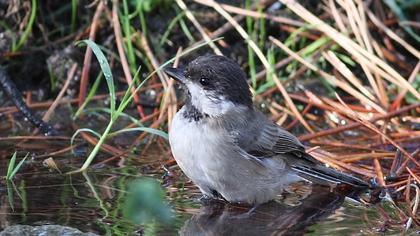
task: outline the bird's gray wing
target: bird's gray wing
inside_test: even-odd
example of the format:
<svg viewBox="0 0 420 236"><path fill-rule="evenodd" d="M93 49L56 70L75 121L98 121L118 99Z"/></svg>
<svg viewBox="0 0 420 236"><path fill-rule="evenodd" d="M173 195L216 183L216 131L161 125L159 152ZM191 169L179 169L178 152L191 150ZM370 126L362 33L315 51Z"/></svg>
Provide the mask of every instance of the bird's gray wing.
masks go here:
<svg viewBox="0 0 420 236"><path fill-rule="evenodd" d="M305 179L322 184L337 184L344 183L358 187L366 187L369 185L362 180L345 173L326 167L320 162L305 152L305 147L296 137L265 117L262 113L257 112L254 117L250 117L246 123L246 127L241 127L237 129L235 138L237 146L246 153L245 157L249 159L258 160L262 162L267 158L274 158L278 161L284 162L300 176Z"/></svg>
<svg viewBox="0 0 420 236"><path fill-rule="evenodd" d="M249 154L258 158L266 158L278 155L279 154L285 154L289 153L301 158L305 152L304 145L293 135L265 117L262 113L256 112L254 117L250 118L246 123L246 127L241 127L235 130L236 134L235 140L238 146Z"/></svg>

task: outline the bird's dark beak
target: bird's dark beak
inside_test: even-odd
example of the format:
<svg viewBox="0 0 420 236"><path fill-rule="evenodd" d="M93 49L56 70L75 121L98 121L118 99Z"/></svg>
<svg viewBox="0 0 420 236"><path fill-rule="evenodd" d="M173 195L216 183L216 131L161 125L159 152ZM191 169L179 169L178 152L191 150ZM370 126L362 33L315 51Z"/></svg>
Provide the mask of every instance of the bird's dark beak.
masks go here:
<svg viewBox="0 0 420 236"><path fill-rule="evenodd" d="M162 70L164 70L164 72L177 81L182 83L186 83L185 82L184 70L179 68L166 67Z"/></svg>

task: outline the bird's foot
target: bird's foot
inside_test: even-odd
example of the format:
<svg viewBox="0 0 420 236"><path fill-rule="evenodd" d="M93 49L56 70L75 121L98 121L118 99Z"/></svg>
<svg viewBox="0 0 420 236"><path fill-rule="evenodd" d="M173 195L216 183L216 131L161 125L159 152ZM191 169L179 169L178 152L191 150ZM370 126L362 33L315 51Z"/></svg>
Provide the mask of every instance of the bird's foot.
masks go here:
<svg viewBox="0 0 420 236"><path fill-rule="evenodd" d="M199 200L203 205L216 204L225 203L227 202L223 199L217 198L212 197L214 196L208 196L210 195L203 194L199 199Z"/></svg>
<svg viewBox="0 0 420 236"><path fill-rule="evenodd" d="M245 219L250 217L256 213L256 209L257 209L259 205L255 205L250 208L245 212L238 214L234 216L232 216L233 218L238 219ZM243 207L244 205L238 205L241 207ZM250 205L246 205L245 206L249 206ZM238 207L238 206L237 204L236 207Z"/></svg>

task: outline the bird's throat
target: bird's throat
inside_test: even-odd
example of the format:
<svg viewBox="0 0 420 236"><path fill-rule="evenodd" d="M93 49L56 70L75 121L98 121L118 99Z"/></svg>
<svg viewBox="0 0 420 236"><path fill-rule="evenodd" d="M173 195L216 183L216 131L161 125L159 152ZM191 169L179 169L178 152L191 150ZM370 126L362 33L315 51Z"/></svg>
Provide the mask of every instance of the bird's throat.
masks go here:
<svg viewBox="0 0 420 236"><path fill-rule="evenodd" d="M200 121L204 118L208 117L208 115L199 111L196 107L191 104L191 102L187 101L187 102L185 105L186 108L182 114L184 118L191 122L193 121L196 122Z"/></svg>

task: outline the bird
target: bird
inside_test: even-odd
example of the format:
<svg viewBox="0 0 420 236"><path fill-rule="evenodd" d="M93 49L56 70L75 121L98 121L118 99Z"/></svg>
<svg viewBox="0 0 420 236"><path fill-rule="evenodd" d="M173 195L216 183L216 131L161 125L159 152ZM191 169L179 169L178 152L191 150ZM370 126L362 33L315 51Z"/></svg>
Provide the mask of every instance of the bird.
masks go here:
<svg viewBox="0 0 420 236"><path fill-rule="evenodd" d="M182 91L186 94L184 104L174 116L169 132L169 142L173 156L181 170L202 192L204 198L224 200L233 203L242 203L252 205L258 205L274 199L289 185L295 182L305 180L323 185L348 185L360 188L369 186L366 182L354 176L328 167L304 151L305 147L298 138L275 123L253 105L252 94L246 79L246 74L235 61L225 56L215 55L198 56L185 67L164 67L164 72L178 82Z"/></svg>

